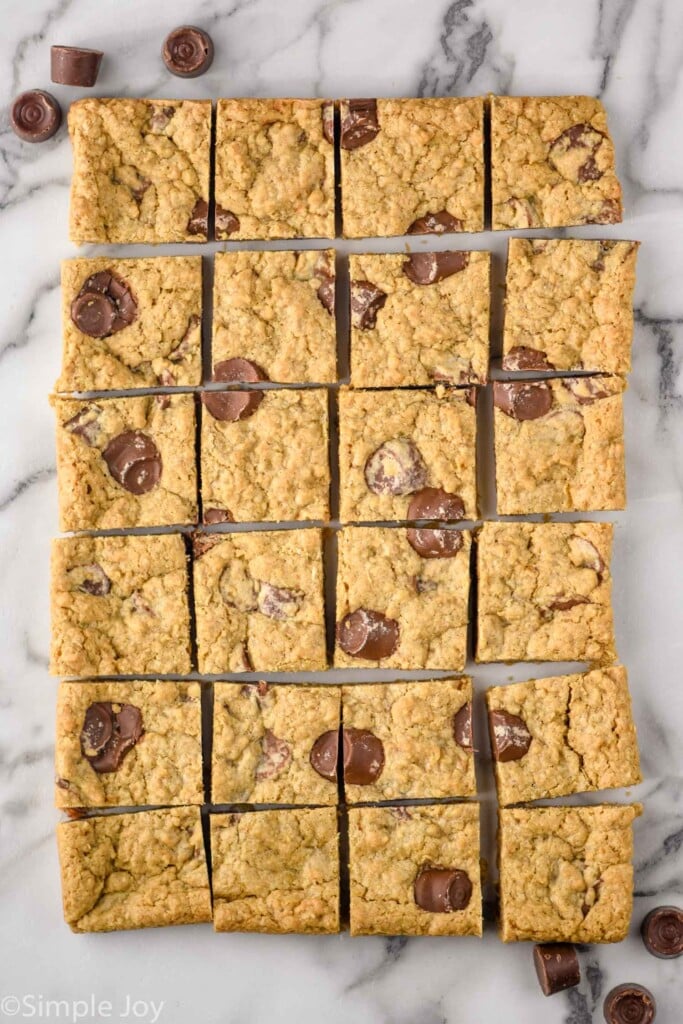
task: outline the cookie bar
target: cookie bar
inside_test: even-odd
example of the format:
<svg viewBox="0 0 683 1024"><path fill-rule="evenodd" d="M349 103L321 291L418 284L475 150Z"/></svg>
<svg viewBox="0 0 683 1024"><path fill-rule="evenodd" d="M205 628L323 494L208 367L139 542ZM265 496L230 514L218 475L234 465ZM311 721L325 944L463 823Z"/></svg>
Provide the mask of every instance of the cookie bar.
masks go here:
<svg viewBox="0 0 683 1024"><path fill-rule="evenodd" d="M201 257L164 257L137 259L99 258L64 260L61 267L63 350L62 372L55 389L61 392L103 391L157 386L199 386L202 377L201 360L202 270Z"/></svg>
<svg viewBox="0 0 683 1024"><path fill-rule="evenodd" d="M641 805L617 806L510 808L499 810L500 934L503 941L528 940L538 942L619 942L627 936L632 910L633 870L631 861L633 852L632 824L642 811Z"/></svg>
<svg viewBox="0 0 683 1024"><path fill-rule="evenodd" d="M419 251L408 255L364 254L350 256L351 384L356 387L420 386L440 381L457 384L483 384L487 379L490 293L490 253L456 251L432 253Z"/></svg>
<svg viewBox="0 0 683 1024"><path fill-rule="evenodd" d="M335 686L274 685L262 681L254 683L215 683L214 688L212 771L212 803L291 804L333 805L339 801L336 779L338 735L340 720L340 689Z"/></svg>
<svg viewBox="0 0 683 1024"><path fill-rule="evenodd" d="M202 394L201 467L203 520L207 523L223 522L315 520L323 521L329 519L329 475L327 394L324 390L221 391L206 391Z"/></svg>
<svg viewBox="0 0 683 1024"><path fill-rule="evenodd" d="M476 793L472 733L472 683L469 677L428 681L346 685L342 689L344 737L345 796L349 803L384 801L409 798L439 798L469 796Z"/></svg>
<svg viewBox="0 0 683 1024"><path fill-rule="evenodd" d="M103 682L80 681L61 683L58 691L55 764L56 778L56 806L62 808L156 805L201 804L203 799L200 684L167 681Z"/></svg>
<svg viewBox="0 0 683 1024"><path fill-rule="evenodd" d="M201 535L195 538L194 595L199 665L199 671L206 674L227 672L320 670L326 668L326 651L323 594L322 536L319 530L284 531Z"/></svg>
<svg viewBox="0 0 683 1024"><path fill-rule="evenodd" d="M100 932L205 922L211 921L211 899L199 808L183 807L84 818L61 823L56 829L61 869L64 918L74 932Z"/></svg>
<svg viewBox="0 0 683 1024"><path fill-rule="evenodd" d="M482 935L482 922L479 841L479 807L474 803L372 808L350 808L349 813L350 878L350 930L352 935L374 934L393 935Z"/></svg>
<svg viewBox="0 0 683 1024"><path fill-rule="evenodd" d="M156 536L72 537L53 540L51 593L52 615L51 673L57 675L87 677L92 675L183 674L191 671L187 557L183 537L164 533Z"/></svg>
<svg viewBox="0 0 683 1024"><path fill-rule="evenodd" d="M341 390L339 399L340 518L344 521L429 520L448 521L477 518L476 479L476 438L475 389L448 390L441 386L434 392L414 390L359 391Z"/></svg>
<svg viewBox="0 0 683 1024"><path fill-rule="evenodd" d="M211 837L214 926L217 932L262 932L274 934L297 933L337 933L340 929L339 894L339 859L337 813L334 808L298 809L258 811L240 814L211 814Z"/></svg>
<svg viewBox="0 0 683 1024"><path fill-rule="evenodd" d="M340 102L340 136L343 232L345 237L387 236L484 230L484 208L483 100L479 98L375 99L347 99Z"/></svg>
<svg viewBox="0 0 683 1024"><path fill-rule="evenodd" d="M53 398L57 424L57 468L61 531L194 524L197 520L197 487L195 453L195 402L191 394L165 395L87 400Z"/></svg>
<svg viewBox="0 0 683 1024"><path fill-rule="evenodd" d="M338 534L338 547L335 667L367 667L462 670L466 661L471 538L469 531L453 529L355 528L347 527Z"/></svg>
<svg viewBox="0 0 683 1024"><path fill-rule="evenodd" d="M585 661L606 664L615 659L610 566L613 524L584 522L562 523L487 522L482 526L477 539L477 661Z"/></svg>
<svg viewBox="0 0 683 1024"><path fill-rule="evenodd" d="M334 250L289 252L277 251L218 253L215 258L213 314L213 379L218 381L265 380L287 383L328 383L336 380L335 275Z"/></svg>
<svg viewBox="0 0 683 1024"><path fill-rule="evenodd" d="M626 670L617 666L577 674L533 680L506 686L491 687L487 692L489 727L499 801L502 805L583 792L635 785L641 781L638 748Z"/></svg>
<svg viewBox="0 0 683 1024"><path fill-rule="evenodd" d="M491 158L492 226L494 230L515 228L554 227L588 224L612 224L622 221L621 188L615 172L615 157L604 108L600 100L586 96L522 97L492 96L491 101Z"/></svg>
<svg viewBox="0 0 683 1024"><path fill-rule="evenodd" d="M69 132L73 149L73 174L71 190L70 239L77 244L92 242L121 244L138 243L205 242L208 238L208 216L212 105L210 100L156 100L125 98L85 98L72 103L68 115Z"/></svg>
<svg viewBox="0 0 683 1024"><path fill-rule="evenodd" d="M215 239L270 239L308 237L334 238L335 233L333 103L318 99L218 99L216 116L215 183Z"/></svg>
<svg viewBox="0 0 683 1024"><path fill-rule="evenodd" d="M502 369L510 371L582 370L605 373L624 374L630 370L633 327L633 300L638 242L609 240L511 238L508 243L508 251Z"/></svg>
<svg viewBox="0 0 683 1024"><path fill-rule="evenodd" d="M620 377L584 377L537 381L493 382L496 470L497 510L502 515L570 511L612 510L625 508L626 498L623 403L624 380Z"/></svg>

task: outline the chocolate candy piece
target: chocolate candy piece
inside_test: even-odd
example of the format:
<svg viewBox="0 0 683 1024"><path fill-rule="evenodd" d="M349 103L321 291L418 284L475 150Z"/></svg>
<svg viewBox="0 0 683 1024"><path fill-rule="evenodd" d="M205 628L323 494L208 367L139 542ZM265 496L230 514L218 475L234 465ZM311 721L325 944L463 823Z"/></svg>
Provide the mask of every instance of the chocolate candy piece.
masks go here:
<svg viewBox="0 0 683 1024"><path fill-rule="evenodd" d="M183 26L174 30L166 37L162 49L162 58L169 72L178 77L189 78L197 77L208 71L212 63L214 55L214 47L211 37L203 30L194 26Z"/></svg>
<svg viewBox="0 0 683 1024"><path fill-rule="evenodd" d="M70 314L72 320L81 332L91 337L100 338L112 335L133 323L138 315L138 306L131 290L125 281L111 271L99 272L87 278L71 305Z"/></svg>
<svg viewBox="0 0 683 1024"><path fill-rule="evenodd" d="M396 496L411 494L421 489L427 482L428 472L420 451L411 439L395 438L380 445L367 459L364 470L366 485L371 492L378 495L390 494Z"/></svg>
<svg viewBox="0 0 683 1024"><path fill-rule="evenodd" d="M378 661L391 656L397 649L399 642L399 625L397 621L371 609L361 608L347 614L337 625L336 636L340 647L347 655Z"/></svg>
<svg viewBox="0 0 683 1024"><path fill-rule="evenodd" d="M463 519L465 515L465 504L459 495L447 492L440 488L426 487L415 494L408 505L408 518L418 520L433 520L450 521Z"/></svg>
<svg viewBox="0 0 683 1024"><path fill-rule="evenodd" d="M217 203L215 211L215 230L218 237L223 237L239 231L240 227L240 222L238 217L233 212L223 208Z"/></svg>
<svg viewBox="0 0 683 1024"><path fill-rule="evenodd" d="M403 272L414 285L431 285L465 269L469 262L469 253L460 251L450 251L434 253L412 253L402 265Z"/></svg>
<svg viewBox="0 0 683 1024"><path fill-rule="evenodd" d="M369 785L375 782L381 775L385 761L384 749L381 740L368 730L352 728L344 728L342 732L344 781L351 785Z"/></svg>
<svg viewBox="0 0 683 1024"><path fill-rule="evenodd" d="M91 596L101 597L109 594L111 587L111 581L102 568L97 562L85 565L77 566L70 570L68 574L70 578L76 585L76 589Z"/></svg>
<svg viewBox="0 0 683 1024"><path fill-rule="evenodd" d="M408 542L415 551L423 558L447 558L454 557L461 549L463 545L462 533L457 530L418 528L408 528L406 534Z"/></svg>
<svg viewBox="0 0 683 1024"><path fill-rule="evenodd" d="M303 600L304 596L301 592L288 588L275 586L267 582L261 582L257 599L257 610L267 617L279 621L283 621L294 617Z"/></svg>
<svg viewBox="0 0 683 1024"><path fill-rule="evenodd" d="M519 371L532 370L537 371L550 370L554 369L553 365L547 360L546 354L542 351L523 346L514 346L508 353L503 356L502 363L502 369L509 371Z"/></svg>
<svg viewBox="0 0 683 1024"><path fill-rule="evenodd" d="M651 992L643 986L636 984L623 984L616 987L609 992L603 1004L603 1014L608 1024L651 1024L656 1015L656 1005L655 1000Z"/></svg>
<svg viewBox="0 0 683 1024"><path fill-rule="evenodd" d="M159 483L162 473L162 463L161 456L152 438L139 430L126 431L112 439L105 448L102 454L111 475L118 483L132 494L141 495L150 491Z"/></svg>
<svg viewBox="0 0 683 1024"><path fill-rule="evenodd" d="M79 87L92 87L96 83L103 54L100 50L54 45L51 49L51 78L54 83Z"/></svg>
<svg viewBox="0 0 683 1024"><path fill-rule="evenodd" d="M376 137L380 130L378 119L377 104L376 99L351 99L342 104L341 110L340 133L340 145L343 149L352 150L368 144Z"/></svg>
<svg viewBox="0 0 683 1024"><path fill-rule="evenodd" d="M352 327L363 330L369 330L375 327L378 313L386 303L387 294L370 282L366 281L350 281L350 305Z"/></svg>
<svg viewBox="0 0 683 1024"><path fill-rule="evenodd" d="M96 772L104 774L116 771L120 766L126 754L144 735L141 711L133 705L108 702L95 702L87 709L81 734L81 751Z"/></svg>
<svg viewBox="0 0 683 1024"><path fill-rule="evenodd" d="M520 759L526 755L531 743L532 737L523 719L502 709L491 709L489 713L489 727L493 757L497 762L507 762Z"/></svg>
<svg viewBox="0 0 683 1024"><path fill-rule="evenodd" d="M453 734L455 742L466 751L473 752L472 702L468 702L454 714L452 724Z"/></svg>
<svg viewBox="0 0 683 1024"><path fill-rule="evenodd" d="M461 231L463 227L463 221L454 217L446 210L442 210L435 213L428 213L414 221L407 229L407 234L424 234L429 233L440 234Z"/></svg>
<svg viewBox="0 0 683 1024"><path fill-rule="evenodd" d="M89 446L97 448L100 440L100 419L102 412L102 407L93 403L85 406L78 413L63 424L65 430L81 438Z"/></svg>
<svg viewBox="0 0 683 1024"><path fill-rule="evenodd" d="M256 781L268 780L277 777L291 763L292 755L290 746L283 740L267 729L262 739L262 752L255 769L255 777Z"/></svg>
<svg viewBox="0 0 683 1024"><path fill-rule="evenodd" d="M188 234L208 236L208 204L205 199L199 198L195 203L186 227Z"/></svg>
<svg viewBox="0 0 683 1024"><path fill-rule="evenodd" d="M338 730L329 730L318 737L311 748L310 759L311 766L320 776L335 783L337 779L337 772L339 737Z"/></svg>
<svg viewBox="0 0 683 1024"><path fill-rule="evenodd" d="M495 381L493 385L493 405L509 416L520 421L536 419L546 415L552 406L553 398L550 386L543 382L505 382Z"/></svg>
<svg viewBox="0 0 683 1024"><path fill-rule="evenodd" d="M534 963L540 986L544 994L548 996L575 986L579 984L581 979L580 968L577 954L574 945L563 943L554 944L539 944L535 946L533 951Z"/></svg>
<svg viewBox="0 0 683 1024"><path fill-rule="evenodd" d="M568 180L583 183L601 178L604 174L597 166L595 155L605 139L604 135L586 122L571 126L559 135L550 146L549 155L550 162L560 174Z"/></svg>
<svg viewBox="0 0 683 1024"><path fill-rule="evenodd" d="M56 99L47 92L40 90L30 90L19 95L12 104L10 116L12 128L16 135L26 142L35 143L43 142L55 135L61 124L62 116L61 109Z"/></svg>
<svg viewBox="0 0 683 1024"><path fill-rule="evenodd" d="M335 269L333 264L326 253L321 253L317 261L315 271L316 276L321 282L317 290L317 298L330 315L334 315L335 303Z"/></svg>
<svg viewBox="0 0 683 1024"><path fill-rule="evenodd" d="M610 392L607 382L594 378L585 378L567 378L562 381L564 387L569 390L580 405L586 405L611 396L615 392Z"/></svg>
<svg viewBox="0 0 683 1024"><path fill-rule="evenodd" d="M214 364L213 380L228 383L233 382L256 383L270 380L263 369L252 361L239 357L234 357Z"/></svg>
<svg viewBox="0 0 683 1024"><path fill-rule="evenodd" d="M203 522L206 524L210 524L234 522L234 518L231 512L226 509L210 508L203 511Z"/></svg>
<svg viewBox="0 0 683 1024"><path fill-rule="evenodd" d="M450 868L426 867L421 870L414 882L414 901L420 908L433 913L450 913L468 907L472 894L472 884L467 873L463 870Z"/></svg>
<svg viewBox="0 0 683 1024"><path fill-rule="evenodd" d="M650 911L644 919L641 926L641 935L646 948L653 956L663 959L670 959L678 957L683 953L683 909L673 906L661 906Z"/></svg>
<svg viewBox="0 0 683 1024"><path fill-rule="evenodd" d="M234 422L248 418L255 413L263 399L263 393L259 391L238 391L220 392L206 391L201 394L202 403L216 420Z"/></svg>

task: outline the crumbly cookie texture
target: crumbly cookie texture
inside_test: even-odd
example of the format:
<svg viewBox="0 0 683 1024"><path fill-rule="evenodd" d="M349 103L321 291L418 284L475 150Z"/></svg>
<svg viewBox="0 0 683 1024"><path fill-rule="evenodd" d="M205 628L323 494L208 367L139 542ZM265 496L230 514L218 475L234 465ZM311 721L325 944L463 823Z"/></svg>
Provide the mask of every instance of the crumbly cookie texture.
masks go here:
<svg viewBox="0 0 683 1024"><path fill-rule="evenodd" d="M622 374L630 371L633 328L633 301L638 241L511 238L508 245L503 353L503 370L578 370Z"/></svg>
<svg viewBox="0 0 683 1024"><path fill-rule="evenodd" d="M435 231L482 231L484 226L483 98L449 98L379 99L370 115L373 125L359 145L349 149L345 139L345 124L354 120L353 101L341 101L341 163L343 230L346 237L390 236ZM430 226L429 220L438 217L442 226Z"/></svg>
<svg viewBox="0 0 683 1024"><path fill-rule="evenodd" d="M203 799L200 684L167 681L103 682L78 681L61 683L58 691L55 764L56 780L55 797L58 808L192 804L201 804ZM88 744L101 738L89 721L93 706L101 711L96 724L114 723L112 735L95 756ZM137 729L127 728L125 715L134 716ZM117 752L117 746L124 750L123 757Z"/></svg>
<svg viewBox="0 0 683 1024"><path fill-rule="evenodd" d="M566 226L586 224L612 224L622 221L621 188L615 172L614 146L609 135L605 111L601 101L587 96L529 97L492 96L491 101L491 157L492 229Z"/></svg>
<svg viewBox="0 0 683 1024"><path fill-rule="evenodd" d="M486 382L488 366L490 286L490 255L486 252L420 253L410 255L366 254L349 256L351 304L351 383L356 387L420 386L440 381L457 384L481 384ZM382 303L376 313L368 314L368 295L376 305Z"/></svg>
<svg viewBox="0 0 683 1024"><path fill-rule="evenodd" d="M71 190L70 239L77 244L92 242L125 244L136 243L205 242L208 238L208 212L212 106L209 100L157 100L122 98L111 99L87 98L72 103L67 119L73 150L73 174Z"/></svg>
<svg viewBox="0 0 683 1024"><path fill-rule="evenodd" d="M342 389L339 395L340 518L344 521L385 521L410 519L409 509L412 497L426 488L436 488L460 499L465 519L477 518L476 477L476 418L473 395L475 389L447 390L441 385L433 392L404 390L363 392Z"/></svg>
<svg viewBox="0 0 683 1024"><path fill-rule="evenodd" d="M191 671L187 557L183 537L165 534L156 536L75 537L53 540L51 594L52 616L51 673L57 675L84 677L93 675L182 674Z"/></svg>
<svg viewBox="0 0 683 1024"><path fill-rule="evenodd" d="M184 807L85 818L61 823L56 830L61 868L64 918L74 932L95 932L207 922L211 921L211 899L199 808Z"/></svg>
<svg viewBox="0 0 683 1024"><path fill-rule="evenodd" d="M477 539L478 614L477 661L584 661L608 664L615 659L610 566L613 526L608 523L515 523L488 522L482 526Z"/></svg>
<svg viewBox="0 0 683 1024"><path fill-rule="evenodd" d="M533 382L493 382L494 407L497 511L503 515L569 511L617 510L625 508L626 496L623 408L624 378L611 376L566 378Z"/></svg>
<svg viewBox="0 0 683 1024"><path fill-rule="evenodd" d="M335 650L335 668L381 667L385 668L461 670L465 666L467 643L471 537L470 531L461 531L461 545L455 554L444 557L423 557L410 543L411 532L403 528L359 528L347 527L338 534L337 598L336 605L338 632ZM345 649L340 632L347 617L363 612L388 618L398 627L396 640L381 658L372 650L351 654ZM445 532L424 530L423 534Z"/></svg>
<svg viewBox="0 0 683 1024"><path fill-rule="evenodd" d="M197 486L195 456L195 404L191 394L80 400L53 398L57 424L57 466L61 531L179 525L197 522Z"/></svg>
<svg viewBox="0 0 683 1024"><path fill-rule="evenodd" d="M329 516L329 470L327 393L322 390L272 390L258 393L264 396L253 412L238 420L218 420L205 402L202 409L201 444L201 468L203 516L205 522L216 521L211 517L220 514L223 520L240 522L308 520L327 520Z"/></svg>
<svg viewBox="0 0 683 1024"><path fill-rule="evenodd" d="M211 825L213 903L215 930L221 932L262 932L274 934L297 933L337 933L340 929L339 900L339 860L337 814L334 808L302 809L259 811L241 814L213 814L210 819Z"/></svg>
<svg viewBox="0 0 683 1024"><path fill-rule="evenodd" d="M315 741L328 732L337 732L340 722L340 689L335 686L274 685L262 681L255 683L215 683L214 702L212 768L212 799L214 803L290 804L333 805L339 801L336 779L323 776L314 769L311 757Z"/></svg>
<svg viewBox="0 0 683 1024"><path fill-rule="evenodd" d="M270 381L289 383L328 383L336 380L336 332L334 312L335 278L334 250L292 252L234 252L217 254L215 260L212 360L216 376L220 379L221 365L225 360L242 358L256 364Z"/></svg>
<svg viewBox="0 0 683 1024"><path fill-rule="evenodd" d="M585 673L535 680L489 689L486 695L499 801L504 805L583 792L635 785L641 781L638 748L626 672L623 667L615 666Z"/></svg>
<svg viewBox="0 0 683 1024"><path fill-rule="evenodd" d="M632 910L633 870L631 862L633 851L632 823L642 812L642 806L601 805L586 807L549 807L503 809L499 811L500 934L503 941L525 940L539 942L619 942L627 936Z"/></svg>
<svg viewBox="0 0 683 1024"><path fill-rule="evenodd" d="M326 668L326 651L323 594L322 538L319 530L284 531L204 535L195 539L194 592L199 668L204 674L249 671L314 671Z"/></svg>
<svg viewBox="0 0 683 1024"><path fill-rule="evenodd" d="M334 149L332 140L324 130L324 120L331 112L331 103L316 99L219 99L217 105L216 121L215 182L215 238L220 239L267 239L309 237L333 238L335 234L334 191Z"/></svg>
<svg viewBox="0 0 683 1024"><path fill-rule="evenodd" d="M482 923L479 842L479 807L475 804L444 804L438 805L367 808L350 808L349 813L350 874L350 930L352 935L372 934L395 935L482 935ZM415 900L415 884L422 871L431 867L466 873L472 886L468 903L460 909L440 912L424 909Z"/></svg>

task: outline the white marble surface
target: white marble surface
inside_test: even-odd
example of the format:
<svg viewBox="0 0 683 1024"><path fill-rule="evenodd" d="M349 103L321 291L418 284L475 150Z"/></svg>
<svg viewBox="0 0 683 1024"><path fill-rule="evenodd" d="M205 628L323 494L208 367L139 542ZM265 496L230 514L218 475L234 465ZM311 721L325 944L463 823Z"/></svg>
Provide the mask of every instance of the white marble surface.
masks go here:
<svg viewBox="0 0 683 1024"><path fill-rule="evenodd" d="M140 1000L137 1019L163 1023L361 1021L368 1024L489 1024L494 1021L582 1024L602 1020L601 999L614 983L639 980L656 992L662 1024L681 1020L681 964L649 958L637 937L637 923L652 905L683 901L683 681L681 677L681 610L683 606L683 143L679 134L683 107L683 8L678 0L420 0L206 0L202 2L113 0L2 0L0 165L1 305L0 334L0 795L0 1000L0 1018L58 1017L46 999L66 999L59 1019L136 1019L129 1001ZM646 780L636 794L646 805L636 830L636 909L631 937L621 946L582 951L584 980L580 989L544 1001L536 985L528 945L502 946L490 925L483 940L214 936L209 926L96 936L73 937L61 920L52 800L54 683L47 674L48 627L47 570L49 537L57 530L52 417L45 398L58 372L60 342L58 264L76 251L66 240L70 153L65 131L42 147L23 144L8 129L7 106L16 93L30 87L49 87L49 47L51 43L101 46L107 51L97 93L195 97L230 95L412 95L585 92L602 96L608 107L625 193L627 222L604 234L641 239L634 366L627 402L629 509L616 519L615 596L619 652L630 672ZM217 45L213 70L202 79L186 82L168 77L157 54L166 31L186 21L209 29ZM539 668L501 667L474 672L478 692L489 682L543 674ZM481 764L486 852L492 856L493 810L489 765ZM458 244L492 248L501 258L504 235L458 238ZM65 106L81 92L55 86L54 92ZM90 999L111 1001L112 1009L83 1009Z"/></svg>

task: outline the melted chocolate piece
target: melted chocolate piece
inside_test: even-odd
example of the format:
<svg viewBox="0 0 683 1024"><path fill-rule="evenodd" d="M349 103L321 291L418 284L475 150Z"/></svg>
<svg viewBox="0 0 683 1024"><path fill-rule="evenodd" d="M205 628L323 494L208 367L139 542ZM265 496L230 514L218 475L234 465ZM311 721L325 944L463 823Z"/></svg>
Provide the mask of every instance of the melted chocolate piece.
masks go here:
<svg viewBox="0 0 683 1024"><path fill-rule="evenodd" d="M493 385L493 396L494 406L509 416L519 421L533 420L545 416L551 409L553 402L552 390L548 384L543 382L505 382L495 381Z"/></svg>
<svg viewBox="0 0 683 1024"><path fill-rule="evenodd" d="M234 422L246 419L256 412L264 397L262 391L234 391L225 392L211 391L202 392L201 401L213 418L220 421L229 421Z"/></svg>
<svg viewBox="0 0 683 1024"><path fill-rule="evenodd" d="M313 744L310 753L310 763L314 770L321 776L331 782L337 782L337 771L339 740L339 730L329 730L318 737Z"/></svg>
<svg viewBox="0 0 683 1024"><path fill-rule="evenodd" d="M542 351L523 346L516 346L503 356L502 363L502 369L508 371L546 371L554 369L553 365L548 361L546 354Z"/></svg>
<svg viewBox="0 0 683 1024"><path fill-rule="evenodd" d="M268 376L258 364L247 359L239 357L234 357L215 364L212 379L217 382L232 383L232 382L253 383L268 381Z"/></svg>
<svg viewBox="0 0 683 1024"><path fill-rule="evenodd" d="M417 219L408 227L407 234L425 234L430 233L439 234L463 231L463 221L454 217L446 210L442 210L435 213L428 213Z"/></svg>
<svg viewBox="0 0 683 1024"><path fill-rule="evenodd" d="M141 710L133 705L108 702L95 702L87 709L81 734L81 751L96 772L103 774L115 772L119 768L126 754L144 735Z"/></svg>
<svg viewBox="0 0 683 1024"><path fill-rule="evenodd" d="M350 281L350 298L351 320L352 326L361 330L370 330L375 327L378 313L384 306L387 300L387 294L369 281Z"/></svg>
<svg viewBox="0 0 683 1024"><path fill-rule="evenodd" d="M471 899L473 888L468 875L465 871L453 868L425 867L419 873L414 884L414 901L420 908L432 913L449 913L467 908Z"/></svg>
<svg viewBox="0 0 683 1024"><path fill-rule="evenodd" d="M371 785L380 777L385 763L384 749L381 740L368 730L344 727L342 734L344 782L350 785Z"/></svg>
<svg viewBox="0 0 683 1024"><path fill-rule="evenodd" d="M488 716L492 753L495 761L506 762L522 759L528 751L532 741L532 736L523 719L502 709L490 709Z"/></svg>
<svg viewBox="0 0 683 1024"><path fill-rule="evenodd" d="M373 494L384 495L402 496L421 490L427 482L428 472L420 451L411 439L395 438L380 445L367 459L364 470L365 481L368 488Z"/></svg>
<svg viewBox="0 0 683 1024"><path fill-rule="evenodd" d="M336 635L338 644L345 653L351 656L377 661L387 658L394 654L398 647L400 634L399 625L397 621L371 609L360 608L348 614L337 624Z"/></svg>
<svg viewBox="0 0 683 1024"><path fill-rule="evenodd" d="M468 752L473 752L473 739L472 706L469 701L454 714L452 723L453 735L455 742L462 748Z"/></svg>
<svg viewBox="0 0 683 1024"><path fill-rule="evenodd" d="M469 253L460 251L450 251L434 253L412 253L402 265L403 272L414 285L426 286L439 282L465 269L469 262Z"/></svg>
<svg viewBox="0 0 683 1024"><path fill-rule="evenodd" d="M415 551L423 558L448 558L453 557L463 548L463 536L461 531L456 530L421 528L408 528L406 534L408 542Z"/></svg>
<svg viewBox="0 0 683 1024"><path fill-rule="evenodd" d="M414 494L408 506L408 519L420 520L456 521L465 518L465 508L463 500L459 495L447 492L440 488L426 487Z"/></svg>
<svg viewBox="0 0 683 1024"><path fill-rule="evenodd" d="M377 103L376 99L351 99L341 103L340 136L340 145L343 150L354 150L372 142L381 129L378 120Z"/></svg>
<svg viewBox="0 0 683 1024"><path fill-rule="evenodd" d="M111 440L103 451L102 455L114 480L131 493L137 495L141 495L150 491L159 484L162 473L162 462L160 452L151 437L140 431L134 430L124 432Z"/></svg>
<svg viewBox="0 0 683 1024"><path fill-rule="evenodd" d="M91 337L100 338L106 337L118 332L129 326L136 320L138 313L137 302L128 284L113 271L107 270L96 273L87 278L72 303L70 311L71 319L81 332Z"/></svg>

